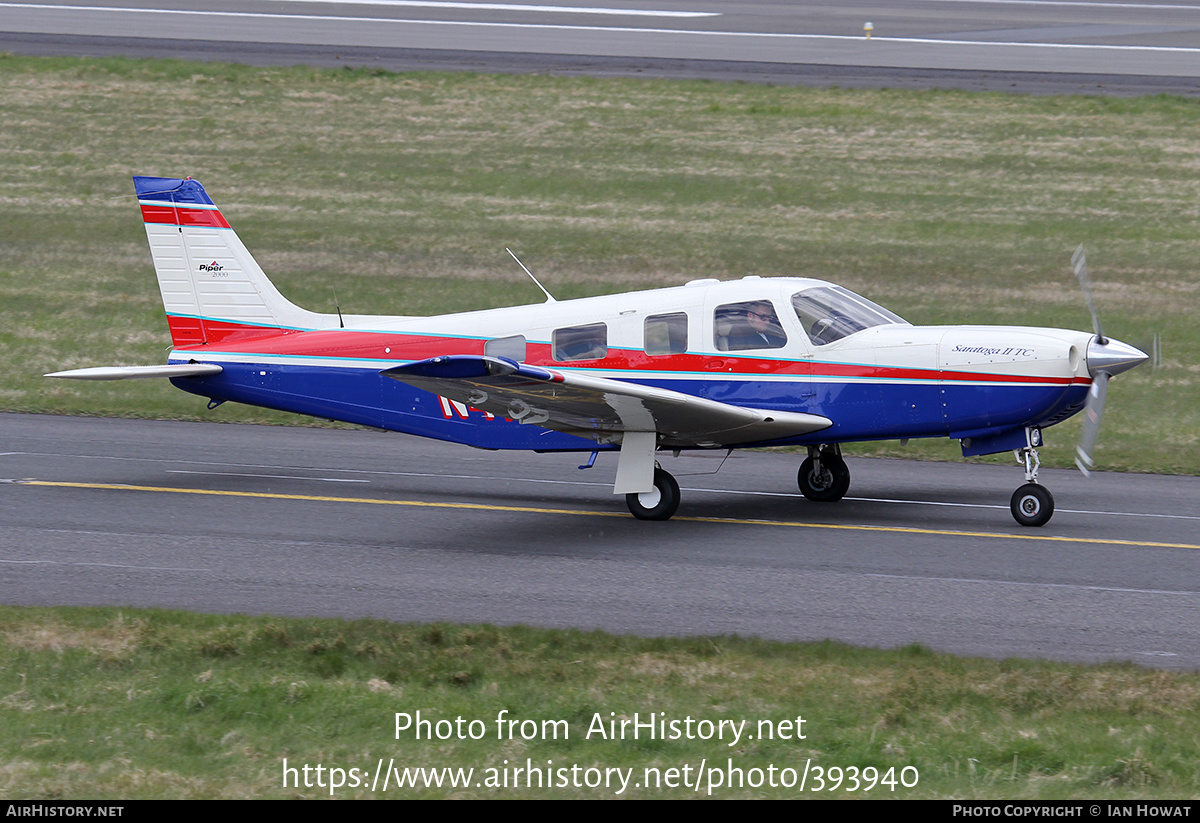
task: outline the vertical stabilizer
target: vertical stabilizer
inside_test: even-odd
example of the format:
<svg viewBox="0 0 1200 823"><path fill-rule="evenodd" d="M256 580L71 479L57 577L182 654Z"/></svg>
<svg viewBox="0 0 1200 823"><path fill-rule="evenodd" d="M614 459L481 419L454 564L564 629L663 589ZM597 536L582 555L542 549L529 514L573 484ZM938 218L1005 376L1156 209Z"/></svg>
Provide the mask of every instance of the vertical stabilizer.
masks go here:
<svg viewBox="0 0 1200 823"><path fill-rule="evenodd" d="M187 179L134 176L134 181L174 346L192 346L218 342L226 337L284 329L307 329L327 326L322 315L305 310L289 302L272 284L198 181Z"/></svg>

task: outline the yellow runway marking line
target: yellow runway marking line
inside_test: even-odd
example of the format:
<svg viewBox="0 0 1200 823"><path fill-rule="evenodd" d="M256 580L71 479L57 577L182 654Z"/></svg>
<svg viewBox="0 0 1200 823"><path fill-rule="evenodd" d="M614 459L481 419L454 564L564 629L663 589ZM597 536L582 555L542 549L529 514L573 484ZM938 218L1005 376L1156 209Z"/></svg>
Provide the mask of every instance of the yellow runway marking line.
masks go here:
<svg viewBox="0 0 1200 823"><path fill-rule="evenodd" d="M485 504L345 497L206 489L199 489L60 481L16 480L17 485L217 496L321 502L419 507L505 512L520 512L594 517L629 518L627 513L539 507L508 506ZM834 524L709 517L676 517L673 521L871 532L1034 541L1200 550L1200 545L1194 544L1030 534L991 533L909 527Z"/></svg>

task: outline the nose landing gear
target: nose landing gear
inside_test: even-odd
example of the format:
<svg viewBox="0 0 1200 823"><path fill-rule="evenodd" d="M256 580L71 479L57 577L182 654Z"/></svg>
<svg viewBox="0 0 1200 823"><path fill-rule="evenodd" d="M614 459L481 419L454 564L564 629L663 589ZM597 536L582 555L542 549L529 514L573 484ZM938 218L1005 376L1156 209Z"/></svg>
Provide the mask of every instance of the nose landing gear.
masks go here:
<svg viewBox="0 0 1200 823"><path fill-rule="evenodd" d="M1010 506L1011 512L1018 523L1024 526L1035 527L1041 526L1050 520L1054 510L1054 500L1050 492L1042 486L1033 483L1029 483L1022 486L1015 491L1011 499Z"/></svg>
<svg viewBox="0 0 1200 823"><path fill-rule="evenodd" d="M1040 460L1036 447L1041 445L1041 434L1038 428L1028 428L1027 433L1027 446L1013 452L1019 463L1024 465L1026 483L1015 491L1010 502L1010 510L1016 522L1023 526L1032 527L1040 527L1050 520L1054 512L1054 500L1052 494L1037 482L1037 478Z"/></svg>

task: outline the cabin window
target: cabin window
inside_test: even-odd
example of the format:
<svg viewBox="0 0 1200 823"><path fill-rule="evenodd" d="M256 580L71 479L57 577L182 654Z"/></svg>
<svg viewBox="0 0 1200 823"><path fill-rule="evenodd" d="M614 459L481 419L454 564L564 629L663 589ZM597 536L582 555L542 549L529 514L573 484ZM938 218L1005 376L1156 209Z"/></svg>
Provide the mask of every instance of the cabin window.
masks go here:
<svg viewBox="0 0 1200 823"><path fill-rule="evenodd" d="M846 289L836 286L821 286L807 289L792 296L792 304L798 319L812 342L817 345L826 345L867 328L881 325L898 324L909 325L903 319L884 308Z"/></svg>
<svg viewBox="0 0 1200 823"><path fill-rule="evenodd" d="M521 334L507 337L492 339L485 342L484 352L487 356L507 358L517 362L524 362L526 358L526 338Z"/></svg>
<svg viewBox="0 0 1200 823"><path fill-rule="evenodd" d="M607 326L603 322L580 326L563 328L555 330L552 335L552 356L555 361L574 361L602 359L607 356Z"/></svg>
<svg viewBox="0 0 1200 823"><path fill-rule="evenodd" d="M647 355L657 356L686 353L688 346L688 319L686 313L678 312L647 317L644 324L644 350Z"/></svg>
<svg viewBox="0 0 1200 823"><path fill-rule="evenodd" d="M782 348L787 342L787 338L772 304L768 299L737 303L725 304L717 307L714 314L714 343L718 351L734 351Z"/></svg>

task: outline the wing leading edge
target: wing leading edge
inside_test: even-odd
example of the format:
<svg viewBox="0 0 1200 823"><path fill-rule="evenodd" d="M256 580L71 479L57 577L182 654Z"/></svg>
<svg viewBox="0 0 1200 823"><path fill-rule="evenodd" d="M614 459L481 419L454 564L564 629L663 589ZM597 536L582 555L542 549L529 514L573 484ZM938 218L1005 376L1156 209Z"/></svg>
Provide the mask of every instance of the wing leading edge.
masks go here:
<svg viewBox="0 0 1200 823"><path fill-rule="evenodd" d="M560 372L491 356L458 355L433 358L383 370L385 376L490 413L557 431L586 437L600 444L622 443L615 493L647 491L653 484L654 452L657 447L720 447L772 440L821 430L832 425L832 420L818 415L747 408L656 387L571 372Z"/></svg>

